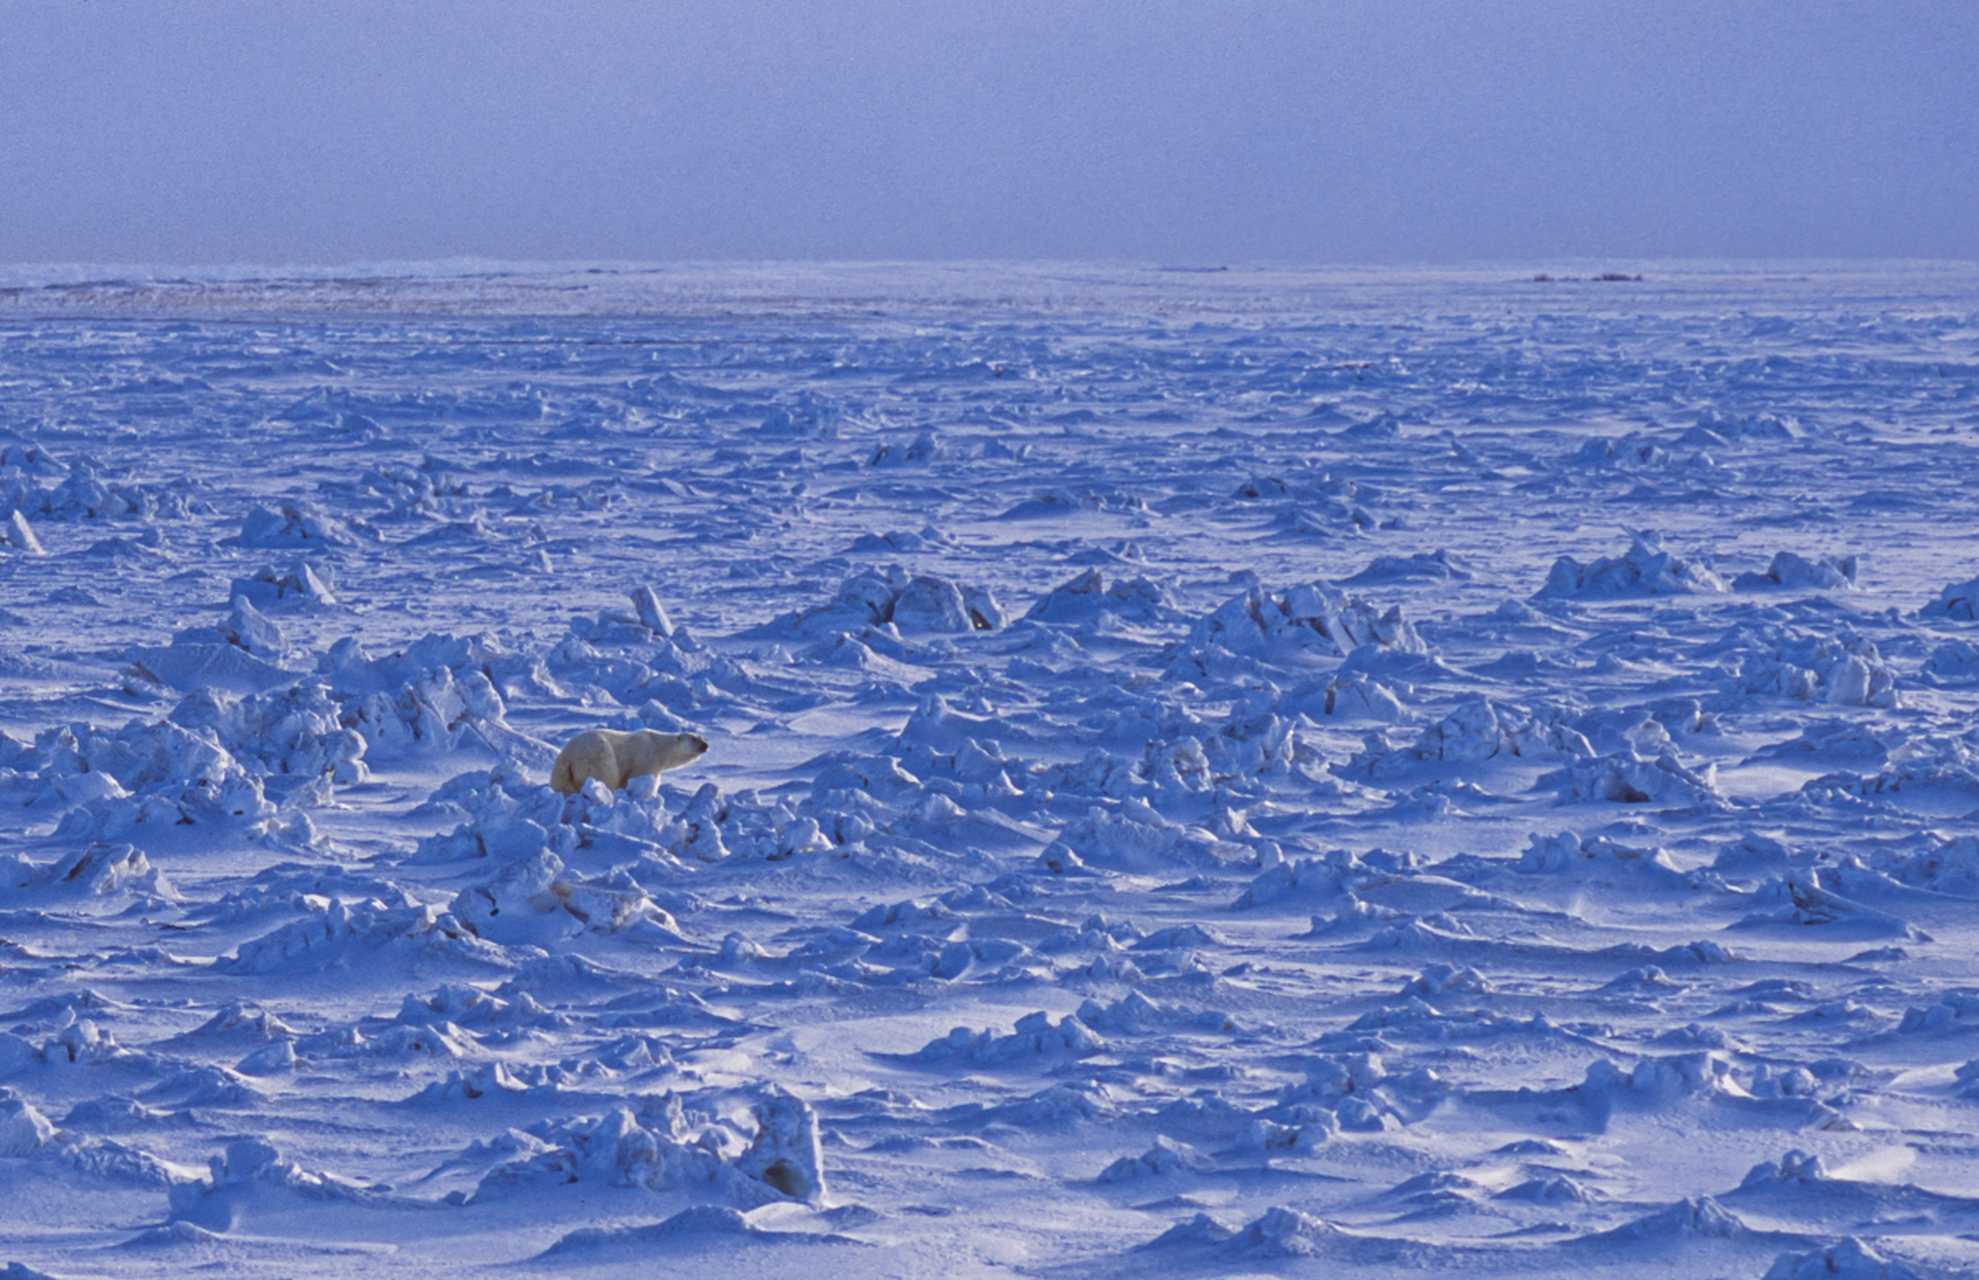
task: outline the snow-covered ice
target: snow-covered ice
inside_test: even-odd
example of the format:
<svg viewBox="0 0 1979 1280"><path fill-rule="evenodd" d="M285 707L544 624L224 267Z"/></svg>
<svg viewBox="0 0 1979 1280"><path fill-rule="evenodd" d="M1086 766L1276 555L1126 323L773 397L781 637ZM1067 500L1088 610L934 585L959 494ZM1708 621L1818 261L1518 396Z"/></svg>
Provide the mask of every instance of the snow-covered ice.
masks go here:
<svg viewBox="0 0 1979 1280"><path fill-rule="evenodd" d="M1170 272L1127 268L799 267L8 280L0 293L0 690L0 1250L15 1275L633 1274L1941 1277L1979 1270L1979 563L1963 481L1979 472L1979 272L1645 268L1643 280L1536 281L1522 272ZM558 747L587 727L700 734L709 752L667 774L560 794L546 784Z"/></svg>

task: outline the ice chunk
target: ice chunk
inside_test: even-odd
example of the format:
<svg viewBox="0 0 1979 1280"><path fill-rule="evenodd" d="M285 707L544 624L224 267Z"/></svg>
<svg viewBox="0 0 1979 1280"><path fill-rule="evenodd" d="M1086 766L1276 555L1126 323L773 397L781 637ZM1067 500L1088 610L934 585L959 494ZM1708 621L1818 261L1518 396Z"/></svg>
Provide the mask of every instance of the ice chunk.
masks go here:
<svg viewBox="0 0 1979 1280"><path fill-rule="evenodd" d="M1761 887L1755 897L1781 903L1776 908L1747 914L1732 927L1747 929L1783 924L1799 927L1829 926L1854 936L1892 936L1915 940L1927 940L1927 936L1899 917L1861 905L1821 885L1822 868L1815 867L1790 872Z"/></svg>
<svg viewBox="0 0 1979 1280"><path fill-rule="evenodd" d="M1671 453L1661 444L1637 433L1618 438L1602 438L1585 441L1575 455L1575 461L1592 466L1611 466L1634 469L1669 466L1673 460Z"/></svg>
<svg viewBox="0 0 1979 1280"><path fill-rule="evenodd" d="M363 758L369 745L361 733L342 724L347 708L330 694L328 683L319 678L309 678L288 686L232 701L205 690L183 700L171 713L171 722L192 730L211 730L236 759L256 763L270 775L311 780L326 779L340 786L363 782L369 775Z"/></svg>
<svg viewBox="0 0 1979 1280"><path fill-rule="evenodd" d="M296 681L297 674L249 653L245 648L227 643L175 643L167 648L142 647L131 650L131 673L139 678L182 692L217 690L238 694L255 694Z"/></svg>
<svg viewBox="0 0 1979 1280"><path fill-rule="evenodd" d="M287 548L308 549L357 546L366 539L377 540L377 530L361 521L339 517L308 501L281 502L275 509L256 508L244 519L239 539L241 546L252 548Z"/></svg>
<svg viewBox="0 0 1979 1280"><path fill-rule="evenodd" d="M1804 1253L1781 1253L1764 1275L1763 1280L1924 1280L1923 1275L1900 1261L1887 1260L1854 1237L1849 1235L1834 1245L1815 1249Z"/></svg>
<svg viewBox="0 0 1979 1280"><path fill-rule="evenodd" d="M68 839L149 842L187 836L180 828L211 826L236 829L253 836L267 833L277 811L264 797L261 781L242 767L208 730L189 730L169 721L149 725L134 721L115 731L82 726L45 731L35 745L45 761L38 774L54 795L66 794L68 781L78 774L101 773L116 781L123 794L103 788L61 818L56 834Z"/></svg>
<svg viewBox="0 0 1979 1280"><path fill-rule="evenodd" d="M1013 1065L1047 1056L1087 1056L1104 1051L1106 1042L1072 1014L1054 1024L1047 1013L1040 1011L1021 1017L1010 1034L1000 1036L989 1030L974 1031L966 1027L955 1027L947 1036L931 1041L912 1057L924 1061L943 1061L957 1059L986 1066Z"/></svg>
<svg viewBox="0 0 1979 1280"><path fill-rule="evenodd" d="M10 1095L0 1096L0 1158L20 1158L31 1154L50 1142L54 1135L54 1126L28 1102Z"/></svg>
<svg viewBox="0 0 1979 1280"><path fill-rule="evenodd" d="M1238 1229L1228 1226L1205 1213L1198 1213L1194 1217L1171 1228L1154 1239L1137 1247L1142 1250L1177 1249L1220 1244L1238 1234Z"/></svg>
<svg viewBox="0 0 1979 1280"><path fill-rule="evenodd" d="M826 1194L817 1115L806 1102L782 1089L772 1087L761 1096L753 1108L758 1130L751 1144L734 1167L791 1199L812 1202L822 1201Z"/></svg>
<svg viewBox="0 0 1979 1280"><path fill-rule="evenodd" d="M1825 590L1853 588L1856 584L1858 561L1854 555L1810 560L1791 552L1776 553L1765 573L1742 573L1733 580L1733 589L1742 592L1784 589Z"/></svg>
<svg viewBox="0 0 1979 1280"><path fill-rule="evenodd" d="M756 1089L753 1109L758 1128L748 1145L739 1150L735 1132L719 1123L697 1129L678 1094L646 1094L636 1110L618 1105L605 1114L531 1125L531 1142L519 1157L493 1169L482 1178L471 1200L483 1203L535 1187L587 1182L660 1191L692 1188L715 1193L746 1209L781 1200L821 1201L826 1189L815 1115L805 1102L775 1087Z"/></svg>
<svg viewBox="0 0 1979 1280"><path fill-rule="evenodd" d="M175 901L180 896L162 872L152 866L146 855L128 844L118 845L95 843L43 865L26 864L14 859L0 858L0 900L13 896L59 893L70 896L85 895L99 897L127 894L156 901Z"/></svg>
<svg viewBox="0 0 1979 1280"><path fill-rule="evenodd" d="M1753 413L1741 414L1713 408L1700 413L1697 423L1683 438L1688 443L1738 443L1755 440L1776 442L1796 440L1801 433L1798 419L1781 417L1772 413Z"/></svg>
<svg viewBox="0 0 1979 1280"><path fill-rule="evenodd" d="M1705 882L1678 869L1664 850L1631 846L1600 836L1585 839L1567 830L1550 837L1533 834L1515 867L1521 873L1571 876L1577 878L1626 878L1647 886L1674 890L1700 888Z"/></svg>
<svg viewBox="0 0 1979 1280"><path fill-rule="evenodd" d="M1647 759L1632 751L1577 761L1541 777L1536 785L1556 787L1563 801L1603 801L1619 803L1710 808L1726 808L1731 804L1716 788L1714 763L1699 772L1683 764L1672 751Z"/></svg>
<svg viewBox="0 0 1979 1280"><path fill-rule="evenodd" d="M27 520L20 510L16 509L9 513L5 521L0 521L0 549L28 555L40 556L46 554L42 545L34 533Z"/></svg>
<svg viewBox="0 0 1979 1280"><path fill-rule="evenodd" d="M1871 640L1847 626L1830 635L1767 625L1733 628L1706 650L1713 653L1730 651L1736 657L1723 686L1728 693L1780 696L1801 700L1824 699L1836 705L1894 709L1902 705L1894 671Z"/></svg>
<svg viewBox="0 0 1979 1280"><path fill-rule="evenodd" d="M1665 1209L1598 1235L1587 1237L1588 1241L1620 1244L1689 1237L1702 1237L1718 1239L1738 1239L1747 1235L1749 1230L1741 1220L1708 1195L1679 1201Z"/></svg>
<svg viewBox="0 0 1979 1280"><path fill-rule="evenodd" d="M1115 813L1099 806L1090 806L1086 817L1069 823L1043 855L1047 863L1056 856L1070 855L1071 864L1099 866L1111 870L1147 874L1194 865L1217 866L1222 862L1214 853L1217 838L1200 828L1164 823L1152 826L1128 813Z"/></svg>
<svg viewBox="0 0 1979 1280"><path fill-rule="evenodd" d="M1380 733L1368 735L1364 748L1343 765L1335 766L1336 772L1378 779L1405 776L1433 765L1473 765L1496 759L1556 760L1565 758L1579 762L1595 755L1593 745L1556 712L1543 708L1533 714L1497 705L1484 698L1469 698L1441 720L1427 727L1410 747L1396 749Z"/></svg>
<svg viewBox="0 0 1979 1280"><path fill-rule="evenodd" d="M777 637L791 636L818 637L837 632L857 633L892 623L903 633L960 633L995 629L1004 617L992 594L984 589L964 586L933 575L914 575L897 565L868 571L843 581L833 601L788 614L748 634Z"/></svg>
<svg viewBox="0 0 1979 1280"><path fill-rule="evenodd" d="M1122 1157L1106 1167L1096 1178L1101 1184L1125 1182L1209 1169L1212 1164L1188 1144L1163 1136L1157 1136L1152 1146L1139 1156Z"/></svg>
<svg viewBox="0 0 1979 1280"><path fill-rule="evenodd" d="M893 467L927 463L938 460L947 454L938 435L932 431L923 431L906 445L889 443L880 445L869 460L869 465L876 467Z"/></svg>
<svg viewBox="0 0 1979 1280"><path fill-rule="evenodd" d="M387 966L405 962L406 957L422 955L506 968L513 966L500 949L475 937L455 916L431 906L409 904L393 906L377 900L353 902L338 898L312 910L309 916L239 945L234 954L216 961L215 969L250 975L301 974L352 968L372 959Z"/></svg>
<svg viewBox="0 0 1979 1280"><path fill-rule="evenodd" d="M543 1260L560 1262L573 1257L580 1262L587 1255L623 1250L643 1259L673 1247L702 1247L720 1250L726 1264L735 1265L743 1261L734 1251L739 1245L851 1245L858 1242L842 1234L759 1228L735 1208L713 1205L700 1205L681 1210L661 1222L636 1227L582 1228L566 1233L538 1257Z"/></svg>
<svg viewBox="0 0 1979 1280"><path fill-rule="evenodd" d="M1148 625L1166 620L1174 611L1173 599L1162 585L1144 577L1108 581L1101 569L1093 568L1061 584L1035 602L1025 615L1026 619L1056 623L1090 623L1105 618L1136 625Z"/></svg>
<svg viewBox="0 0 1979 1280"><path fill-rule="evenodd" d="M278 1148L262 1139L245 1138L230 1142L223 1155L211 1158L209 1177L201 1181L173 1185L168 1192L173 1219L223 1233L234 1229L248 1210L268 1204L279 1212L293 1207L294 1201L375 1201L378 1194L349 1179L305 1170L283 1157Z"/></svg>
<svg viewBox="0 0 1979 1280"><path fill-rule="evenodd" d="M1291 1208L1280 1206L1268 1209L1266 1213L1243 1228L1224 1245L1226 1249L1258 1257L1278 1259L1323 1257L1340 1251L1343 1246L1357 1237L1328 1222Z"/></svg>
<svg viewBox="0 0 1979 1280"><path fill-rule="evenodd" d="M1379 556L1373 559L1365 569L1350 577L1338 580L1345 584L1358 584L1418 580L1470 581L1475 575L1470 567L1445 549L1438 549L1432 552L1401 556Z"/></svg>
<svg viewBox="0 0 1979 1280"><path fill-rule="evenodd" d="M1722 593L1726 588L1724 582L1706 568L1665 551L1659 534L1646 531L1633 533L1630 549L1621 557L1601 558L1585 565L1567 556L1556 561L1546 583L1534 598L1602 598L1691 593Z"/></svg>
<svg viewBox="0 0 1979 1280"><path fill-rule="evenodd" d="M560 858L548 849L541 849L499 870L486 884L461 890L450 904L450 912L482 938L509 945L551 944L587 931L621 932L646 924L673 934L677 928L672 917L628 879L593 881L569 873Z"/></svg>
<svg viewBox="0 0 1979 1280"><path fill-rule="evenodd" d="M1256 587L1219 607L1194 627L1182 646L1182 653L1216 649L1267 661L1295 660L1305 656L1345 657L1363 645L1408 654L1424 655L1429 651L1397 605L1384 611L1324 583L1314 583L1271 594Z"/></svg>
<svg viewBox="0 0 1979 1280"><path fill-rule="evenodd" d="M890 621L904 633L947 632L964 632L974 629L962 592L954 583L938 578L919 576L913 578L893 601Z"/></svg>
<svg viewBox="0 0 1979 1280"><path fill-rule="evenodd" d="M106 478L100 466L87 459L78 459L72 467L64 468L31 445L38 457L26 470L43 477L62 476L60 482L47 489L26 481L0 491L0 505L43 519L71 521L106 519L182 519L211 508L190 498L190 483L184 479L162 486Z"/></svg>
<svg viewBox="0 0 1979 1280"><path fill-rule="evenodd" d="M1979 577L1965 582L1949 584L1942 589L1937 599L1923 607L1918 614L1922 618L1943 618L1956 621L1979 621Z"/></svg>
<svg viewBox="0 0 1979 1280"><path fill-rule="evenodd" d="M1597 1198L1587 1187L1570 1176L1556 1175L1526 1180L1498 1193L1494 1198L1538 1204L1567 1205L1590 1203Z"/></svg>
<svg viewBox="0 0 1979 1280"><path fill-rule="evenodd" d="M1418 976L1405 983L1400 994L1412 995L1431 1001L1441 996L1478 996L1494 994L1495 988L1483 973L1472 967L1460 967L1443 963L1435 963L1425 967Z"/></svg>
<svg viewBox="0 0 1979 1280"><path fill-rule="evenodd" d="M249 577L232 579L230 586L230 596L235 599L249 601L260 608L298 604L329 605L338 601L328 568L299 560L286 569L265 566Z"/></svg>
<svg viewBox="0 0 1979 1280"><path fill-rule="evenodd" d="M642 625L657 635L669 638L673 635L674 628L656 592L650 587L639 587L632 592L631 596L637 618Z"/></svg>
<svg viewBox="0 0 1979 1280"><path fill-rule="evenodd" d="M1979 645L1963 640L1951 640L1937 646L1932 650L1923 667L1925 673L1943 683L1970 683L1979 680Z"/></svg>

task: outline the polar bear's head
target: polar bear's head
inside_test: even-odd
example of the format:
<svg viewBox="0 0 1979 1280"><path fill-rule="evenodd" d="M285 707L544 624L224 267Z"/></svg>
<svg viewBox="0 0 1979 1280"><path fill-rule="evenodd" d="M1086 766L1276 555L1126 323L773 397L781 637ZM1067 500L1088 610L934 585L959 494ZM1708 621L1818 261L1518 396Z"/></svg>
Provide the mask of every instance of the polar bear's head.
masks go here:
<svg viewBox="0 0 1979 1280"><path fill-rule="evenodd" d="M622 759L627 775L671 769L690 762L706 752L709 745L701 735L689 733L664 733L654 730L643 730L633 735L631 760Z"/></svg>

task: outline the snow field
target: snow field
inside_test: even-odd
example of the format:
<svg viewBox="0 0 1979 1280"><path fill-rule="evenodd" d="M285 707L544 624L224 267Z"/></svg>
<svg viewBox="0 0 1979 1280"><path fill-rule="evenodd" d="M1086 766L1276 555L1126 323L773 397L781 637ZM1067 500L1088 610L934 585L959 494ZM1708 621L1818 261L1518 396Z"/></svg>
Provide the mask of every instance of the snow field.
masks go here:
<svg viewBox="0 0 1979 1280"><path fill-rule="evenodd" d="M1979 922L1979 595L1960 482L1973 468L1979 279L1698 272L1612 285L1491 277L853 269L104 284L0 292L0 688L0 1191L0 1257L45 1275L533 1272L986 1275L1945 1276L1979 1267ZM702 734L705 757L619 792L546 786L557 746L588 727Z"/></svg>

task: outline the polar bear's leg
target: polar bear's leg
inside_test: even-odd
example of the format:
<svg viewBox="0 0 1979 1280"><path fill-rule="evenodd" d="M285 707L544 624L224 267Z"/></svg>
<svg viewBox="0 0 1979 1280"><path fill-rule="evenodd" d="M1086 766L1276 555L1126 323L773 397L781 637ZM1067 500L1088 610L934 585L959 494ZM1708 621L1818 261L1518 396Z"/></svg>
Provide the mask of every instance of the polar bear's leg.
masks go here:
<svg viewBox="0 0 1979 1280"><path fill-rule="evenodd" d="M569 747L566 747L557 757L552 767L549 785L555 790L566 795L575 793L579 785L574 779Z"/></svg>
<svg viewBox="0 0 1979 1280"><path fill-rule="evenodd" d="M551 786L564 794L576 793L587 779L597 778L609 788L617 789L623 782L611 731L592 730L581 733L570 741L559 755L552 769Z"/></svg>

